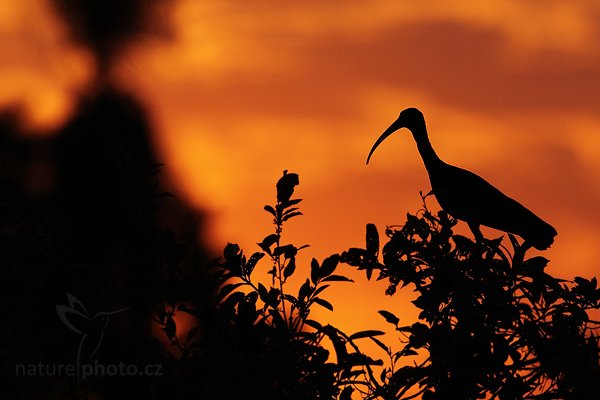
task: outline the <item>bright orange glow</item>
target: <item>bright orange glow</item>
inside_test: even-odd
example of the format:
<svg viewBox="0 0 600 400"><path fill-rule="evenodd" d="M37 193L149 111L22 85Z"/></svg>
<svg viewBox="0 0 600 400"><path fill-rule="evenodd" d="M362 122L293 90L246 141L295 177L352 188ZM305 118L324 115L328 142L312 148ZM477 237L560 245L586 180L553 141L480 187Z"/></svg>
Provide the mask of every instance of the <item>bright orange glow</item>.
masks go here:
<svg viewBox="0 0 600 400"><path fill-rule="evenodd" d="M149 109L156 135L155 142L180 195L196 207L207 209L210 218L207 236L218 251L229 241L238 243L248 253L259 250L255 243L271 231L268 215L262 211L263 205L273 201L276 180L284 169L300 173L303 217L295 219L285 231L286 239L299 245L309 243L300 260L307 269L310 260L364 244L365 223L375 222L382 236L385 226L402 222L406 213L420 209L419 190L429 191L427 176L410 134L399 132L379 148L368 168L364 160L374 140L404 107L416 106L424 111L433 145L444 160L477 172L553 224L560 234L547 254L553 273L566 277L596 275L597 249L600 238L600 92L598 1L561 2L482 1L444 2L337 1L282 4L267 0L257 2L180 0L174 5L172 41L134 49L117 69L119 84L135 93ZM40 0L18 2L4 1L0 9L0 41L12 60L0 63L0 107L15 103L25 106L27 121L34 126L54 126L64 121L73 105L73 95L93 72L85 53L66 42L59 26L44 12L32 12ZM324 311L320 316L348 331L386 326L375 311L384 307L409 320L415 317L409 310L397 311L409 293L384 298L384 285L366 282L362 275L350 274L358 283L332 289L335 314ZM47 53L30 50L34 45Z"/></svg>
<svg viewBox="0 0 600 400"><path fill-rule="evenodd" d="M369 168L364 166L365 155L373 141L402 108L414 104L424 109L434 145L444 159L478 172L558 226L560 238L550 253L553 258L573 222L562 221L579 189L598 197L592 181L597 175L598 117L589 112L592 103L579 110L572 103L581 97L592 102L583 83L565 93L552 93L552 82L559 92L573 86L577 70L592 67L590 55L598 55L598 46L593 46L589 4L565 5L557 1L542 9L533 4L514 1L500 2L493 7L475 1L452 6L440 1L421 6L404 3L374 2L324 6L271 8L268 1L242 10L231 3L180 1L175 14L176 41L157 48L140 49L136 55L147 67L136 83L125 68L121 74L149 103L160 132L157 140L172 174L181 185L181 192L199 207L208 207L214 216L212 237L218 249L227 241L237 241L250 252L258 238L269 231L268 218L260 211L273 192L273 184L284 168L300 172L306 217L290 228L293 239L311 240L312 251L318 258L360 243L365 222L377 222L380 227L400 221L403 213L419 209L418 190L428 190L428 180L411 138L400 133L381 148ZM571 182L560 176L566 162L573 174L590 178L583 187L570 186L560 193L566 203L556 201L556 187ZM543 57L546 52L567 53L574 62L547 65ZM594 254L578 254L580 273L591 273ZM578 200L588 213L595 212L593 196ZM455 50L442 47L454 44L443 37L451 34L456 38ZM557 79L544 84L545 76L558 74ZM539 83L522 81L528 79L539 77ZM436 34L443 42L436 46ZM422 87L409 82L415 78ZM424 37L421 26L429 31Z"/></svg>
<svg viewBox="0 0 600 400"><path fill-rule="evenodd" d="M88 53L69 42L65 31L45 1L37 0L25 0L17 2L5 1L0 2L0 38L3 56L0 65L0 109L8 107L15 108L23 114L26 129L34 133L44 133L61 126L71 114L76 96L89 81L92 73L92 62Z"/></svg>
<svg viewBox="0 0 600 400"><path fill-rule="evenodd" d="M177 340L182 346L185 345L188 333L198 324L198 319L191 314L181 311L176 311L173 315L173 319L176 325L176 333L175 335ZM152 335L165 346L165 350L170 353L173 357L177 358L181 357L181 351L175 342L175 339L169 341L169 339L163 330L163 326L154 320L153 320L151 324Z"/></svg>

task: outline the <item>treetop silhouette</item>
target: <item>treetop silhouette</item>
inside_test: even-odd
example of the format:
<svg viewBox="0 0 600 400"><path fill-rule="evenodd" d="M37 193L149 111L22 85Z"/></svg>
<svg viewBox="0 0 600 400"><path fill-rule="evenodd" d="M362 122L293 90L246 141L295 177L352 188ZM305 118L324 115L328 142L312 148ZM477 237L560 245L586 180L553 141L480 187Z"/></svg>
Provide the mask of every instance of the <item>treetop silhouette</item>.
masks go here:
<svg viewBox="0 0 600 400"><path fill-rule="evenodd" d="M598 322L589 318L588 310L597 310L600 305L600 293L596 279L577 277L572 281L556 278L546 273L547 259L540 256L526 258L526 249L509 233L511 250L504 246L502 237L480 243L452 232L457 221L442 210L435 214L428 210L422 195L424 208L415 215L408 214L404 225L386 228L387 243L382 248L383 261L379 262L379 236L375 225L368 224L365 249L353 248L342 254L342 261L365 271L369 279L376 270L378 280L389 280L387 294L394 295L398 287L413 286L418 297L411 303L420 310L418 322L408 325L399 324L402 318L382 309L379 313L393 326L400 336L403 347L395 353L387 347L390 362L381 374L381 382L371 385L378 389L365 398L408 399L421 395L423 399L584 399L600 398L600 370L598 358ZM422 355L411 363L406 360L418 354Z"/></svg>
<svg viewBox="0 0 600 400"><path fill-rule="evenodd" d="M442 210L437 213L430 212L422 195L423 209L415 214L408 214L405 224L386 228L387 243L383 245L380 259L380 238L376 227L368 223L365 249L353 248L320 261L313 259L308 268L302 266L297 254L308 245L297 246L284 241L284 224L302 214L299 208L300 199L291 198L300 179L297 174L285 172L277 184L277 203L263 207L273 218L274 231L257 243L261 250L247 257L237 244L227 244L211 278L216 288L214 310L199 304L193 309L173 305L171 309L191 313L205 322L199 334L192 334L184 344L183 376L198 376L201 386L192 391L217 400L230 398L364 400L431 399L563 399L598 398L600 394L600 369L598 359L598 323L589 318L588 311L600 307L600 290L595 279L576 278L572 281L554 278L545 271L548 260L540 256L527 258L527 248L509 233L509 248L503 244L504 237L476 242L452 231L458 221ZM382 331L370 329L350 334L317 320L312 312L316 305L334 312L334 305L323 297L327 288L337 282L353 283L339 267L344 264L365 271L366 277L389 281L387 295L394 295L399 288L413 287L418 297L411 304L420 310L418 321L408 321L396 312L385 310L377 311L398 333L397 350L389 346ZM372 341L387 354L387 362L362 352L361 341ZM164 322L166 335L176 339L176 324L168 315ZM298 278L303 281L298 290L290 290L289 281ZM187 386L176 385L173 391L183 398L191 393L180 391ZM260 278L262 273L270 277L270 285Z"/></svg>
<svg viewBox="0 0 600 400"><path fill-rule="evenodd" d="M20 398L38 398L43 389L59 398L80 398L88 393L120 393L129 398L290 399L366 400L451 399L600 399L600 370L598 352L599 323L590 318L589 311L600 309L600 291L595 278L575 277L572 281L555 278L546 272L547 258L530 257L514 236L477 242L452 232L458 221L442 210L436 213L429 211L423 195L423 209L407 216L403 225L386 227L387 242L381 247L377 227L368 223L365 248L353 248L320 261L313 259L306 263L298 255L309 246L293 244L285 240L285 226L301 214L301 199L293 197L300 181L298 174L286 171L278 182L275 204L263 207L273 224L273 231L257 242L258 249L248 257L236 244L229 244L210 270L200 258L188 252L175 232L159 228L139 214L153 232L152 252L141 259L136 246L122 258L135 258L152 267L137 276L153 299L161 299L153 314L167 339L180 350L179 356L170 354L156 342L140 337L134 353L162 366L162 375L132 379L125 393L121 378L97 376L78 387L69 377L49 376L29 386ZM417 295L411 306L419 309L418 321L409 321L395 310L377 310L399 336L392 339L381 330L368 329L348 334L315 315L315 306L334 312L334 303L325 297L330 285L359 285L346 276L349 267L366 272L366 277L389 281L387 295L411 288ZM23 273L54 274L54 269L38 270L48 259L26 226L4 217L0 228L5 268L0 269L6 289L10 286L26 289L41 279L20 277ZM113 334L104 336L101 360L119 361L132 345ZM53 311L53 318L62 328L39 331L56 348L50 361L61 360L61 350L71 343L60 341L66 328ZM30 343L15 337L0 344L0 353L6 370L10 368L20 345ZM385 361L363 351L363 343L371 341L388 355ZM176 314L185 313L195 316L198 324L186 333ZM8 314L3 338L14 330L16 320ZM13 310L26 303L3 292ZM36 306L43 310L46 297L34 298ZM154 190L143 193L159 200ZM293 290L291 281L300 282Z"/></svg>

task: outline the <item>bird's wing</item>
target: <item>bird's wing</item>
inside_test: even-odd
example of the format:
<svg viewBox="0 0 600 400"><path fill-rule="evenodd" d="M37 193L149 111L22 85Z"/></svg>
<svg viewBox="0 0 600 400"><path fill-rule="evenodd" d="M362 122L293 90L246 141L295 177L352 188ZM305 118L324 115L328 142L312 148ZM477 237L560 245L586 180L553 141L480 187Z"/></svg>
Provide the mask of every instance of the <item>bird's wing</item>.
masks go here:
<svg viewBox="0 0 600 400"><path fill-rule="evenodd" d="M500 199L510 199L485 180L477 175L467 170L450 165L446 165L441 172L430 174L430 178L433 190L441 207L455 217L462 220L486 225L485 221L489 220L488 216L490 208Z"/></svg>
<svg viewBox="0 0 600 400"><path fill-rule="evenodd" d="M452 215L459 219L469 222L484 225L496 229L517 234L530 241L538 248L545 248L551 244L556 234L556 230L514 199L507 196L484 179L473 173L464 169L448 165L443 172L442 176L437 176L435 182L432 177L432 185L441 206Z"/></svg>

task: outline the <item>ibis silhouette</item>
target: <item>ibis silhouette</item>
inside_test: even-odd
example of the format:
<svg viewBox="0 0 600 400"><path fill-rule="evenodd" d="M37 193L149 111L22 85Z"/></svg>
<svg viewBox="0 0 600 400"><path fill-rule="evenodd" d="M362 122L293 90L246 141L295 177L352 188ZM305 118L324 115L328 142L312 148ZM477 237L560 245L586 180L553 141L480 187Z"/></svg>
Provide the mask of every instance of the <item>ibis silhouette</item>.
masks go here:
<svg viewBox="0 0 600 400"><path fill-rule="evenodd" d="M552 244L557 233L555 229L532 212L515 200L507 196L484 179L469 171L446 163L437 156L429 140L423 115L417 108L409 108L402 111L396 121L378 138L368 155L367 164L376 148L390 135L401 128L406 128L410 130L413 136L428 173L433 193L442 209L452 216L467 223L477 241L482 242L483 236L480 230L481 225L518 235L524 239L524 247L534 247L539 250L545 250Z"/></svg>

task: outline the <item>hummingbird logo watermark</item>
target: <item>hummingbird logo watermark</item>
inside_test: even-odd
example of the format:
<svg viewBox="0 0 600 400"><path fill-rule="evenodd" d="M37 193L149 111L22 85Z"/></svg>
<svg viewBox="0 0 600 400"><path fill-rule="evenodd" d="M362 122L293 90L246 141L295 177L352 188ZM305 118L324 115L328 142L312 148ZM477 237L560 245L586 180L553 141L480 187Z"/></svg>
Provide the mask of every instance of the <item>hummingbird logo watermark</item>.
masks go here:
<svg viewBox="0 0 600 400"><path fill-rule="evenodd" d="M108 312L99 312L92 316L85 307L81 301L71 294L67 292L68 305L56 305L56 310L61 321L70 329L80 335L80 339L77 351L76 365L77 369L77 377L79 380L79 370L82 361L89 360L94 356L100 347L104 336L104 332L110 320L110 316L132 309L134 307L128 307Z"/></svg>

